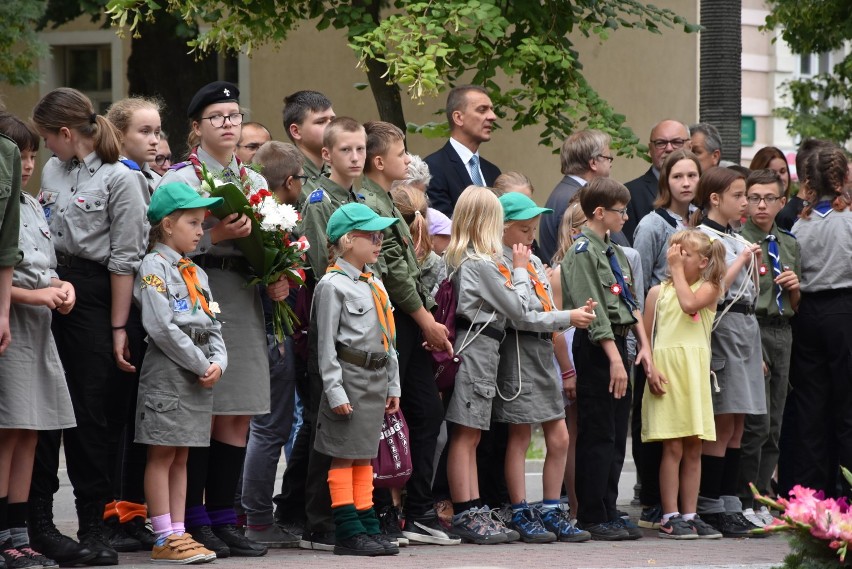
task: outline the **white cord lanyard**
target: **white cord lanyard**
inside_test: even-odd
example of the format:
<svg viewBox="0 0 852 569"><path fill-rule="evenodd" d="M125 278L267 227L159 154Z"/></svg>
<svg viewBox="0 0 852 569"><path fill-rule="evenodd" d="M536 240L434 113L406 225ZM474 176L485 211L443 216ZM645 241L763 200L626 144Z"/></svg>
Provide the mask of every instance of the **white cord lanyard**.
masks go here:
<svg viewBox="0 0 852 569"><path fill-rule="evenodd" d="M745 294L748 283L748 279L743 279L742 283L734 295L733 299L727 303L724 309L717 317L712 327L711 331L715 331L722 318L741 297ZM750 278L755 286L756 296L759 295L759 277L756 265L754 252L750 252L750 259L746 269ZM739 235L719 231L705 224L702 226L723 238L731 238L742 243L750 248L753 244Z"/></svg>

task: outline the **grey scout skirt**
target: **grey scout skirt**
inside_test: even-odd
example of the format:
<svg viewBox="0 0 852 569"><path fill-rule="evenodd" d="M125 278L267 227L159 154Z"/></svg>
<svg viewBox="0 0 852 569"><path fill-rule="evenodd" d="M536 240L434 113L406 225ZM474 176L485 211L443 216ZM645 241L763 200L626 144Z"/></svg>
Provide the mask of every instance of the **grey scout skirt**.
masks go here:
<svg viewBox="0 0 852 569"><path fill-rule="evenodd" d="M494 398L492 418L498 422L517 424L531 424L565 418L561 387L553 360L553 342L508 330L500 348L500 357L497 375L498 396ZM519 359L518 352L520 352L520 383L519 380Z"/></svg>
<svg viewBox="0 0 852 569"><path fill-rule="evenodd" d="M762 369L762 355L759 328L755 316L728 312L711 335L711 368L715 373L720 390L717 394L714 385L712 395L714 414L738 413L759 415L766 414L765 380Z"/></svg>

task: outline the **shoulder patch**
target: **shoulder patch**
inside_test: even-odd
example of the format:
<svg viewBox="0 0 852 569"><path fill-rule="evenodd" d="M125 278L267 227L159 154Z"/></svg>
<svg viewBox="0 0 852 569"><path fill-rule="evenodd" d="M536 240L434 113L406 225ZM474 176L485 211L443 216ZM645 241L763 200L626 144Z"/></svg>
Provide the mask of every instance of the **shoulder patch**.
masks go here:
<svg viewBox="0 0 852 569"><path fill-rule="evenodd" d="M582 241L578 241L577 245L576 245L574 250L575 254L581 253L585 253L588 251L589 241L587 240L580 240Z"/></svg>
<svg viewBox="0 0 852 569"><path fill-rule="evenodd" d="M187 161L185 162L180 162L172 165L169 169L170 170L179 170L191 164L191 163Z"/></svg>
<svg viewBox="0 0 852 569"><path fill-rule="evenodd" d="M778 229L779 231L790 237L794 239L798 239L797 238L791 231L785 229L779 228Z"/></svg>
<svg viewBox="0 0 852 569"><path fill-rule="evenodd" d="M154 288L157 292L162 293L166 293L166 287L164 282L161 277L155 274L148 274L143 277L141 287L143 290L149 286Z"/></svg>
<svg viewBox="0 0 852 569"><path fill-rule="evenodd" d="M310 203L317 203L322 201L324 196L324 191L322 188L318 188L318 189L309 194L308 201Z"/></svg>
<svg viewBox="0 0 852 569"><path fill-rule="evenodd" d="M359 193L355 195L358 196L356 197L363 201L365 198L364 194Z"/></svg>
<svg viewBox="0 0 852 569"><path fill-rule="evenodd" d="M141 169L137 164L135 161L128 159L120 159L119 162L120 162L129 168L129 169L137 171L141 171Z"/></svg>

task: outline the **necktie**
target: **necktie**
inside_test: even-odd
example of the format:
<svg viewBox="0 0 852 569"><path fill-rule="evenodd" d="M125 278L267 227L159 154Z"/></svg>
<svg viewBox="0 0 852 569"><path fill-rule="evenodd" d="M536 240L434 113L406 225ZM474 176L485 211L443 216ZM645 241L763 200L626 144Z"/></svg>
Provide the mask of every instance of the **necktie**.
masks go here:
<svg viewBox="0 0 852 569"><path fill-rule="evenodd" d="M382 342L386 352L389 352L390 347L395 345L396 338L395 323L393 315L393 309L386 292L375 284L372 273L361 273L358 278L359 282L364 282L368 284L371 290L373 300L376 310L382 335ZM349 278L349 276L339 265L335 264L328 268L326 272L333 272L341 274Z"/></svg>
<svg viewBox="0 0 852 569"><path fill-rule="evenodd" d="M197 266L189 258L181 258L177 265L187 287L192 308L193 314L199 305L212 320L216 320L209 307L208 302L197 276Z"/></svg>
<svg viewBox="0 0 852 569"><path fill-rule="evenodd" d="M765 239L768 241L768 255L772 263L773 280L781 275L782 269L780 258L780 252L776 235L768 234ZM774 284L776 303L778 307L779 314L783 315L784 313L782 297L782 287L776 283Z"/></svg>
<svg viewBox="0 0 852 569"><path fill-rule="evenodd" d="M468 168L470 175L472 181L474 185L479 186L484 186L483 180L479 170L479 157L474 154L470 159L468 163Z"/></svg>
<svg viewBox="0 0 852 569"><path fill-rule="evenodd" d="M631 313L639 308L638 306L633 298L624 278L623 273L616 257L614 249L610 246L606 252L610 265L619 288L618 294L626 304Z"/></svg>

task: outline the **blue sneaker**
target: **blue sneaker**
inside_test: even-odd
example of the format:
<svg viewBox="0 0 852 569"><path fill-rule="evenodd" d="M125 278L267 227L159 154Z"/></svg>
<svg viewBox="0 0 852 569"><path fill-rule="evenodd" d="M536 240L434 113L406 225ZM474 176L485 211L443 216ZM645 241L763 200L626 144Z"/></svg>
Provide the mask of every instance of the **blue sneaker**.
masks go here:
<svg viewBox="0 0 852 569"><path fill-rule="evenodd" d="M520 539L526 543L550 543L557 540L557 536L545 528L537 511L532 509L524 501L524 507L518 511L513 511L509 527L517 531L520 535Z"/></svg>
<svg viewBox="0 0 852 569"><path fill-rule="evenodd" d="M561 507L551 508L545 508L538 506L537 510L545 529L555 534L560 542L583 542L591 540L591 534L587 531L581 530L574 525L571 520L570 513Z"/></svg>

